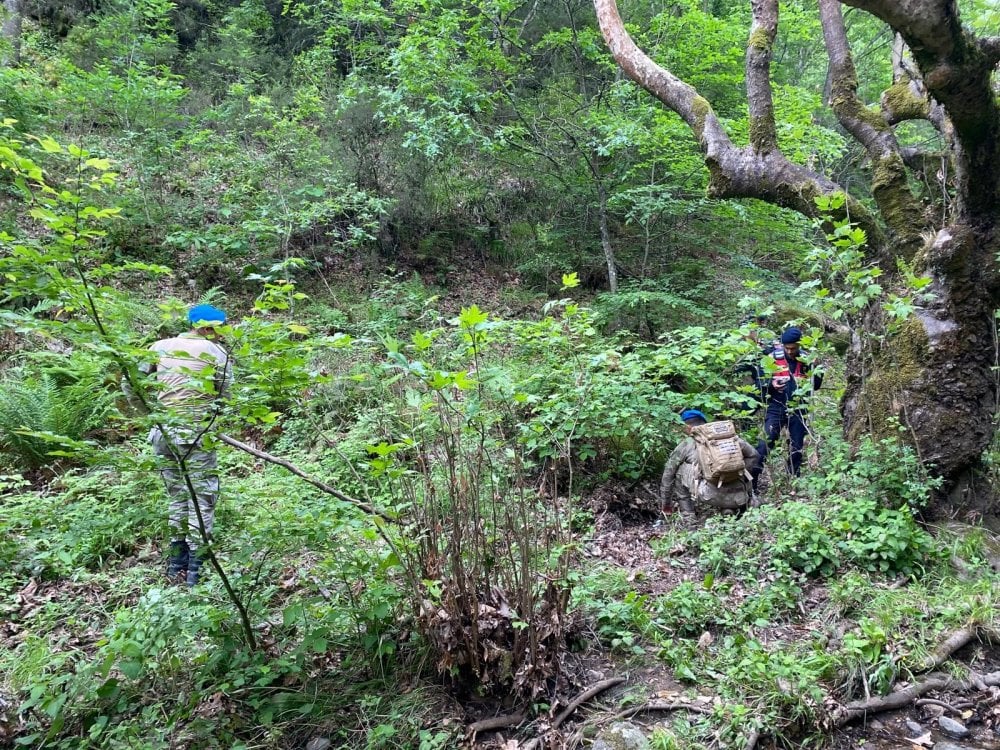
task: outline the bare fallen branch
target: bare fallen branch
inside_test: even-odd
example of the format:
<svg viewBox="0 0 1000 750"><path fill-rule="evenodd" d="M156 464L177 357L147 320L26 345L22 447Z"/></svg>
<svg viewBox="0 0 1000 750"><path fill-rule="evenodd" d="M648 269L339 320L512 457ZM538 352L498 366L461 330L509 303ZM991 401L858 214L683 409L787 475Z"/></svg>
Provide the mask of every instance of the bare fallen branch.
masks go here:
<svg viewBox="0 0 1000 750"><path fill-rule="evenodd" d="M872 714L897 709L910 704L930 691L946 689L962 692L977 688L977 680L957 680L947 675L937 673L931 675L924 681L887 695L849 703L831 713L831 723L833 727L841 727ZM981 676L982 684L989 686L1000 686L1000 671Z"/></svg>
<svg viewBox="0 0 1000 750"><path fill-rule="evenodd" d="M594 685L573 699L561 713L553 720L551 725L553 729L557 728L581 705L602 692L625 682L625 679L621 677L604 680Z"/></svg>
<svg viewBox="0 0 1000 750"><path fill-rule="evenodd" d="M596 684L573 699L568 705L551 723L551 729L556 729L582 704L604 691L610 688L625 682L625 678L610 678ZM522 750L536 750L541 746L542 738L536 737L524 745Z"/></svg>
<svg viewBox="0 0 1000 750"><path fill-rule="evenodd" d="M346 495L335 488L313 477L286 460L250 446L224 434L219 434L218 439L223 443L261 459L280 466L326 493L344 502L354 505L368 514L377 516L390 523L397 520L385 512L377 509L368 504Z"/></svg>
<svg viewBox="0 0 1000 750"><path fill-rule="evenodd" d="M504 715L476 721L466 727L466 735L474 740L476 734L480 732L492 731L518 725L524 721L525 717L524 713Z"/></svg>

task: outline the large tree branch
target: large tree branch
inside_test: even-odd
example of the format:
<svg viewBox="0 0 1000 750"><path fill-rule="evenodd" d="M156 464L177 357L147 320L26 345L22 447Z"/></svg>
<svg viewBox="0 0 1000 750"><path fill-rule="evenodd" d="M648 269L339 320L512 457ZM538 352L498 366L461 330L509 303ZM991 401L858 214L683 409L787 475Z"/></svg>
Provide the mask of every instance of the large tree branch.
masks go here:
<svg viewBox="0 0 1000 750"><path fill-rule="evenodd" d="M819 14L830 65L831 87L830 105L842 126L871 154L896 149L895 139L881 114L867 108L858 95L858 80L849 45L839 0L819 0Z"/></svg>
<svg viewBox="0 0 1000 750"><path fill-rule="evenodd" d="M625 29L614 0L595 0L595 8L601 32L614 58L626 75L653 95L683 119L692 129L703 151L707 156L721 149L734 148L710 104L690 85L661 67L648 57L635 43Z"/></svg>
<svg viewBox="0 0 1000 750"><path fill-rule="evenodd" d="M963 28L954 0L842 0L847 4L867 11L886 22L904 38L912 53L929 95L943 106L954 128L956 144L956 181L960 217L978 220L991 218L997 207L1000 182L1000 112L991 85L991 76L1000 52L1000 47L991 40L980 40Z"/></svg>
<svg viewBox="0 0 1000 750"><path fill-rule="evenodd" d="M879 112L868 108L858 95L858 79L850 49L839 0L819 0L819 13L830 64L831 84L831 106L841 125L860 143L864 146L872 164L872 194L892 235L886 249L910 259L922 245L921 231L925 224L921 205L910 189L908 177L897 140L885 117Z"/></svg>
<svg viewBox="0 0 1000 750"><path fill-rule="evenodd" d="M778 22L778 0L751 0L753 19L746 55L746 84L750 121L750 144L754 151L764 154L777 149L777 141L770 75L770 66Z"/></svg>
<svg viewBox="0 0 1000 750"><path fill-rule="evenodd" d="M679 115L691 128L703 153L710 175L708 195L719 198L755 198L795 210L811 218L819 215L814 199L818 196L846 191L835 182L787 159L776 147L765 152L735 146L727 135L708 101L693 87L661 67L640 50L625 29L614 0L594 0L599 26L610 51L626 75ZM884 239L877 223L869 212L856 201L848 197L845 213L864 228L873 246L880 246ZM772 11L777 22L777 10L767 11L766 0L754 8L763 18ZM756 70L756 84L762 83Z"/></svg>

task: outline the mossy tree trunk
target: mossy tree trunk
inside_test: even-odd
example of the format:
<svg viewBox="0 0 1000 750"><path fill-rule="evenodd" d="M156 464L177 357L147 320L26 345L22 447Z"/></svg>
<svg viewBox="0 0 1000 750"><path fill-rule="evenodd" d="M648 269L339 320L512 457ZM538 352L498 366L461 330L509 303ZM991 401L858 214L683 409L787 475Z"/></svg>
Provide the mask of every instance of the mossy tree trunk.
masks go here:
<svg viewBox="0 0 1000 750"><path fill-rule="evenodd" d="M819 0L819 13L830 63L830 106L844 129L864 147L872 168L872 192L878 213L868 211L848 195L844 211L866 231L871 258L893 283L902 260L931 279L932 300L922 304L904 325L887 328L880 310L872 308L854 337L849 359L849 383L843 406L847 432L856 437L863 432L884 433L899 419L925 462L945 478L948 488L963 487L992 438L998 394L995 310L1000 296L997 275L1000 162L1000 119L990 80L1000 56L1000 38L978 39L962 28L954 0L843 0L884 20L912 52L912 63L903 66L898 44L894 69L900 72L878 108L862 103L839 0ZM688 84L653 62L628 36L613 0L594 0L602 34L622 71L686 120L701 147L710 176L709 193L716 197L754 197L817 217L816 196L848 191L824 175L789 161L778 149L771 95L770 58L778 22L778 0L751 0L753 22L747 43L746 84L750 122L749 145L740 147L730 142L709 102ZM942 205L927 205L911 191L910 168L944 158L951 171L953 200L942 190ZM948 154L934 155L901 148L893 131L896 123L917 118L931 121L948 145Z"/></svg>

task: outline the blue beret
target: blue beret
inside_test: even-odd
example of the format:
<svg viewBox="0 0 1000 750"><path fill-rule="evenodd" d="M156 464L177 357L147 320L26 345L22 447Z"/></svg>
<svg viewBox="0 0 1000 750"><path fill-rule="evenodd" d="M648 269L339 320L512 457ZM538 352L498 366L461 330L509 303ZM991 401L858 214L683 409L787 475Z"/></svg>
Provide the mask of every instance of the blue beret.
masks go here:
<svg viewBox="0 0 1000 750"><path fill-rule="evenodd" d="M224 324L227 318L225 312L211 305L202 304L192 307L189 311L187 316L190 323L194 325L201 323L216 324Z"/></svg>
<svg viewBox="0 0 1000 750"><path fill-rule="evenodd" d="M794 326L786 329L781 336L781 344L787 344L796 343L800 341L802 337L802 333L800 329Z"/></svg>
<svg viewBox="0 0 1000 750"><path fill-rule="evenodd" d="M708 419L701 411L694 409L688 409L681 412L680 417L682 421L686 422L689 420L699 418L708 423Z"/></svg>

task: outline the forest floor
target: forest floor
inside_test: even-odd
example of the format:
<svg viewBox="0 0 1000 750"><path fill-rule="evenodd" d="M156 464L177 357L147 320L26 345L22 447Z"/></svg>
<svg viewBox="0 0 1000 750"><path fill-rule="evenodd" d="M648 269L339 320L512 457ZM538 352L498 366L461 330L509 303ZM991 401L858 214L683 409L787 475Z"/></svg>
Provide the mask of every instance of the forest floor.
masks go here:
<svg viewBox="0 0 1000 750"><path fill-rule="evenodd" d="M702 581L704 574L699 568L696 556L682 544L671 547L666 557L652 547L655 541L670 536L674 527L689 528L679 517L657 513L648 498L653 486L632 487L612 482L596 489L586 500L596 519L592 535L583 543L583 554L591 562L621 567L640 595L662 595L685 581ZM925 700L898 710L875 714L869 720L832 731L822 745L837 750L864 748L874 750L935 748L939 750L1000 750L1000 691L994 690L978 697L941 691L928 694ZM621 705L635 705L637 698L653 702L672 702L692 694L692 685L683 683L652 654L625 657L597 647L594 639L595 649L586 657L587 673L594 682L621 677L625 681L580 707L574 721L566 721L560 739L569 747L575 747L584 733L589 735L617 719ZM798 604L799 618L767 628L759 637L763 643L800 640L829 625L821 620L828 587L819 579L808 586ZM972 643L954 654L953 658L983 674L1000 669L1000 650ZM946 713L964 722L971 731L961 741L938 729L938 717ZM669 726L670 715L651 711L640 721L647 730ZM475 745L484 748L511 748L502 734ZM760 737L757 748L777 747L769 738ZM701 637L710 644L715 635L707 632ZM714 697L700 695L695 699L706 703ZM706 517L700 514L694 523L701 525ZM815 740L800 746L816 747ZM560 740L550 738L558 748Z"/></svg>

